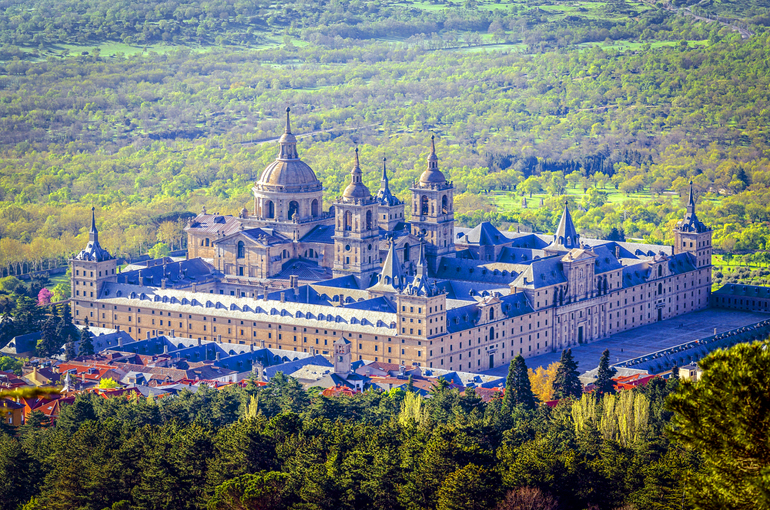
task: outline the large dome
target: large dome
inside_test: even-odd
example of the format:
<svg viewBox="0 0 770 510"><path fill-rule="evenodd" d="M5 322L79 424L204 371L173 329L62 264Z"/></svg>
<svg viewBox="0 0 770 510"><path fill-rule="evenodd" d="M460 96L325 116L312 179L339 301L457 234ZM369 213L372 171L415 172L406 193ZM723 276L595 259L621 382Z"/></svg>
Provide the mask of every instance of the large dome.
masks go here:
<svg viewBox="0 0 770 510"><path fill-rule="evenodd" d="M311 168L299 158L296 145L297 141L295 136L291 133L289 113L290 109L286 108L286 127L285 132L279 140L280 149L278 157L263 171L257 184L257 188L266 187L271 191L302 192L322 191L322 185Z"/></svg>
<svg viewBox="0 0 770 510"><path fill-rule="evenodd" d="M282 190L294 192L317 191L322 189L322 184L317 178L313 170L305 163L299 159L287 160L277 159L268 166L263 172L257 184L259 186L280 187Z"/></svg>

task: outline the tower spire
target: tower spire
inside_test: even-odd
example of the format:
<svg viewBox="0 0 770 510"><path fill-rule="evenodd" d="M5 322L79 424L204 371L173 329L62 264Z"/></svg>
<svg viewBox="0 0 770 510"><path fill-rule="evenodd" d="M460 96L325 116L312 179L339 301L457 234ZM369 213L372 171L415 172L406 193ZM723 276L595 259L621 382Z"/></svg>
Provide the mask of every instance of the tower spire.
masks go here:
<svg viewBox="0 0 770 510"><path fill-rule="evenodd" d="M95 208L96 207L92 206L91 211L92 212L91 225L89 233L89 241L92 243L98 243L98 232L95 221Z"/></svg>
<svg viewBox="0 0 770 510"><path fill-rule="evenodd" d="M579 237L573 221L570 214L567 201L565 199L564 207L564 211L557 229L554 235L554 239L550 246L562 247L568 249L578 248L580 246Z"/></svg>
<svg viewBox="0 0 770 510"><path fill-rule="evenodd" d="M295 136L291 133L290 116L290 108L286 107L286 124L285 131L279 140L279 144L280 146L278 159L283 160L299 159L297 148L297 141Z"/></svg>
<svg viewBox="0 0 770 510"><path fill-rule="evenodd" d="M381 180L384 184L386 188L388 185L388 179L386 165L387 158L383 156L383 165L382 176Z"/></svg>
<svg viewBox="0 0 770 510"><path fill-rule="evenodd" d="M286 122L285 133L287 134L291 134L290 117L290 107L287 107L285 111L286 111Z"/></svg>
<svg viewBox="0 0 770 510"><path fill-rule="evenodd" d="M694 214L695 212L695 206L693 188L693 182L694 181L690 180L689 185L689 193L687 209L687 213L690 214Z"/></svg>

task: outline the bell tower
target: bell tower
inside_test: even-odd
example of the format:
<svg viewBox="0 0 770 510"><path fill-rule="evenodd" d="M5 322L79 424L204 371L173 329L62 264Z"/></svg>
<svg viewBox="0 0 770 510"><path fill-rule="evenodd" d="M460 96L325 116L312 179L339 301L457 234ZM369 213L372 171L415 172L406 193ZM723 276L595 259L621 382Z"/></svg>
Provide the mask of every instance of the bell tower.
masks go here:
<svg viewBox="0 0 770 510"><path fill-rule="evenodd" d="M117 281L116 269L118 261L100 246L95 219L95 210L92 206L91 227L89 233L89 241L85 249L78 253L71 261L71 285L73 310L72 314L76 323L80 324L85 314L79 314L78 305L81 301L96 301L100 295L105 283Z"/></svg>
<svg viewBox="0 0 770 510"><path fill-rule="evenodd" d="M352 367L351 342L343 337L341 337L334 342L334 373L337 374L345 375L350 374Z"/></svg>
<svg viewBox="0 0 770 510"><path fill-rule="evenodd" d="M435 266L437 257L454 253L454 220L453 199L454 187L452 183L447 181L444 175L438 168L438 159L435 149L435 137L431 136L431 151L427 159L428 167L422 174L420 178L411 189L412 195L412 234L416 236L423 236L428 244L425 246L427 259L431 267Z"/></svg>
<svg viewBox="0 0 770 510"><path fill-rule="evenodd" d="M351 181L344 191L342 197L338 198L334 205L335 214L334 257L333 273L335 277L351 275L360 277L364 286L369 286L373 276L379 273L380 266L379 243L378 204L362 181L362 173L359 162L358 150L356 147L354 168L351 172Z"/></svg>
<svg viewBox="0 0 770 510"><path fill-rule="evenodd" d="M711 267L712 243L712 230L700 221L696 215L692 181L691 180L688 203L684 219L679 221L673 230L675 235L674 254L689 252L695 256L696 260L696 266L699 268Z"/></svg>

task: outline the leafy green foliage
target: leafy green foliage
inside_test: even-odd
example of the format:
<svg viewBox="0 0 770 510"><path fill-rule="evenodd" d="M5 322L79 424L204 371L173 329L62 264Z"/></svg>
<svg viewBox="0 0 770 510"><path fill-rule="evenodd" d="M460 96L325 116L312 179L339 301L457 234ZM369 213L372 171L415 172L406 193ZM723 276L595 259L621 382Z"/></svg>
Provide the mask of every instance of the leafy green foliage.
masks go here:
<svg viewBox="0 0 770 510"><path fill-rule="evenodd" d="M675 415L671 425L671 435L703 456L704 469L696 475L694 485L697 491L697 507L706 509L725 508L748 508L765 509L770 508L770 421L770 400L765 390L770 382L770 341L736 345L728 350L714 351L698 363L704 372L698 382L681 381L677 392L669 396L669 404Z"/></svg>

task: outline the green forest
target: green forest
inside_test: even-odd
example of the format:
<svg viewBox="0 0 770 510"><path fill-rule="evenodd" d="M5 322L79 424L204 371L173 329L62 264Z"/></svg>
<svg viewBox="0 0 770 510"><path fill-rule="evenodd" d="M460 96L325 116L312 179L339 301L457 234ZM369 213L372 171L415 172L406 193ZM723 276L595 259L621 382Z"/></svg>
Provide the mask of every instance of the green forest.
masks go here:
<svg viewBox="0 0 770 510"><path fill-rule="evenodd" d="M536 404L527 387L518 387L510 375L506 395L485 403L471 387L462 394L440 379L426 399L408 390L370 391L350 397L325 397L278 373L265 387L251 383L214 390L202 385L195 393L185 390L173 398L106 398L90 393L80 394L72 405L63 406L56 428L48 427L42 413L35 411L15 435L0 430L0 500L7 509L136 510L145 509L274 510L415 509L511 510L538 509L649 510L770 508L767 476L770 409L765 393L770 381L770 344L766 341L716 351L700 362L705 374L699 382L655 379L644 387L615 394L611 390L562 400L556 408Z"/></svg>
<svg viewBox="0 0 770 510"><path fill-rule="evenodd" d="M457 222L467 227L485 219L504 229L551 232L567 199L584 238L635 239L671 244L671 226L682 216L688 181L694 180L701 219L714 229L715 247L736 255L770 250L770 130L770 47L764 21L769 8L760 1L744 5L710 0L689 8L682 3L604 2L477 2L300 1L266 5L255 2L56 2L0 2L0 229L1 276L58 268L85 244L91 205L96 207L103 245L116 255L132 259L154 247L184 248L184 221L203 209L233 214L250 203L251 186L276 153L274 140L283 130L283 110L290 105L301 156L313 167L326 188L327 208L347 183L355 146L359 146L367 186L376 189L385 156L393 190L403 199L425 165L430 136L436 134L441 168L456 185ZM686 14L697 7L734 26L694 19ZM545 200L530 200L525 209L522 199L540 194ZM732 27L749 29L747 38Z"/></svg>

